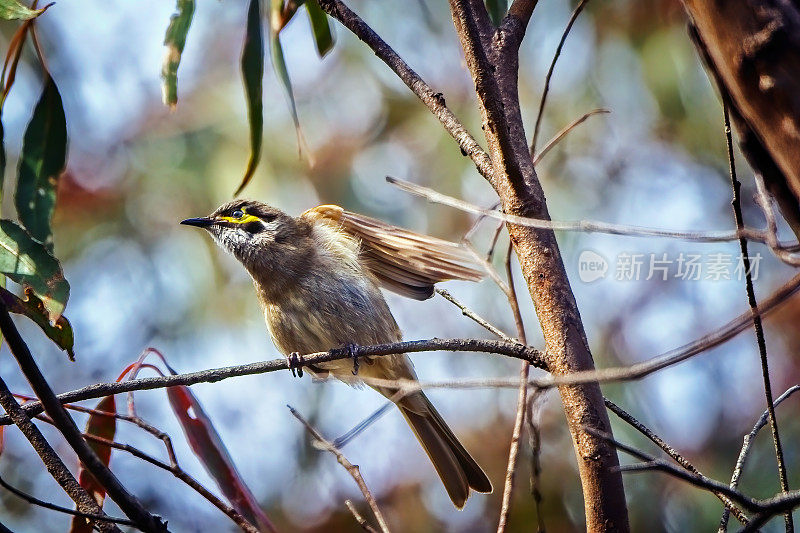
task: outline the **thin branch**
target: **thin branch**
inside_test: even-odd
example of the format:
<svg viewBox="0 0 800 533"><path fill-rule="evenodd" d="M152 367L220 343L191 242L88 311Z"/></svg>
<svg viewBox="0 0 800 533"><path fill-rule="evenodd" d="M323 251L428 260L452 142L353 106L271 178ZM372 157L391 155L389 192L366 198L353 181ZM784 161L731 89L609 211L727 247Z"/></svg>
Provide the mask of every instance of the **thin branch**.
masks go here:
<svg viewBox="0 0 800 533"><path fill-rule="evenodd" d="M357 346L340 348L302 356L300 362L303 366L312 365L343 359L352 359L354 354L359 357L374 356L386 356L396 354L439 350L448 351L487 353L495 353L522 360L529 360L534 367L545 368L541 351L513 342L482 339L436 339L407 341L369 346ZM191 385L204 382L211 383L230 378L292 369L292 362L285 358L206 370L189 373L143 378L120 382L94 384L77 390L57 395L61 402L67 403L131 391L158 389L176 385ZM30 417L41 412L42 407L40 402L30 402L21 407ZM7 425L12 423L7 416L1 416L0 425Z"/></svg>
<svg viewBox="0 0 800 533"><path fill-rule="evenodd" d="M136 527L136 523L127 519L123 518L110 517L104 514L98 514L86 513L56 505L46 501L41 500L22 491L12 486L0 477L0 486L30 504L65 514L100 522L111 522L117 524Z"/></svg>
<svg viewBox="0 0 800 533"><path fill-rule="evenodd" d="M641 237L662 237L697 242L713 243L734 241L743 237L755 242L768 243L768 232L747 228L740 230L728 230L701 232L684 232L619 224L588 220L572 221L554 221L517 216L483 208L438 192L432 189L393 177L387 175L386 180L402 190L424 198L431 202L452 207L463 211L496 219L507 223L540 229L548 229L558 231L572 231Z"/></svg>
<svg viewBox="0 0 800 533"><path fill-rule="evenodd" d="M635 380L693 357L725 342L752 326L753 312L748 310L723 326L696 340L652 358L629 366L607 368L589 371L581 371L559 376L548 376L533 381L537 387L546 388L569 384L589 383L594 381L605 382ZM763 317L772 311L800 289L800 274L798 274L760 303L757 309L758 314Z"/></svg>
<svg viewBox="0 0 800 533"><path fill-rule="evenodd" d="M608 114L612 112L608 109L603 108L599 108L588 112L574 120L557 133L551 140L547 142L543 148L533 156L533 164L537 165L545 155L567 135L575 128L587 120L589 117L600 114Z"/></svg>
<svg viewBox="0 0 800 533"><path fill-rule="evenodd" d="M445 129L458 144L463 154L471 158L479 172L491 183L495 180L492 162L489 156L453 113L447 108L443 95L435 91L423 81L421 77L384 41L362 19L339 0L319 0L320 7L329 15L339 21L370 48L411 90L439 120Z"/></svg>
<svg viewBox="0 0 800 533"><path fill-rule="evenodd" d="M574 10L562 35L545 78L545 82L535 125L532 142L530 148L531 158L536 159L536 145L539 133L550 86L550 82L557 62L560 57L563 47L570 32L575 22L581 13L588 1L589 0L581 0Z"/></svg>
<svg viewBox="0 0 800 533"><path fill-rule="evenodd" d="M769 415L769 411L765 410L748 435L745 435L740 453L737 459L731 479L730 486L732 489L736 489L745 463L757 434L767 423ZM779 397L774 401L774 407L776 407L800 389L800 385L794 385L788 389ZM726 508L723 513L720 523L719 531L723 533L727 530L729 510Z"/></svg>
<svg viewBox="0 0 800 533"><path fill-rule="evenodd" d="M506 528L512 499L514 482L519 451L519 447L526 411L528 392L528 381L530 365L527 361L523 361L520 371L517 406L509 449L507 466L501 508L498 522L497 533L503 533ZM511 255L514 243L509 242L505 260L505 266L509 291L507 295L509 304L513 314L519 340L524 344L526 343L526 335L514 283L513 273L511 265ZM537 516L541 522L541 515L538 500L536 506Z"/></svg>
<svg viewBox="0 0 800 533"><path fill-rule="evenodd" d="M788 480L777 420L775 416L771 383L770 379L766 344L761 317L757 311L757 303L751 271L751 265L748 253L748 243L744 238L740 238L739 243L744 267L747 299L753 315L753 324L756 336L760 359L765 394L781 489L787 493L789 489ZM727 104L723 103L724 123L731 183L733 190L732 206L737 229L741 230L744 226L740 195L741 184L737 177L733 149L733 145L730 121ZM785 525L787 533L794 532L792 514L788 511L785 516Z"/></svg>
<svg viewBox="0 0 800 533"><path fill-rule="evenodd" d="M607 398L603 398L606 406L624 421L648 438L678 463L682 467L691 472L700 475L704 475L684 457L651 430L626 411ZM749 521L747 517L742 510L737 507L728 497L718 492L713 492L723 503L727 512L733 511L736 517L742 524L746 525Z"/></svg>
<svg viewBox="0 0 800 533"><path fill-rule="evenodd" d="M44 437L38 428L33 424L28 415L15 399L4 381L0 377L0 404L7 414L5 418L10 418L28 440L41 459L47 470L53 478L64 490L76 504L77 508L86 514L102 516L104 513L97 503L78 482ZM98 527L103 531L120 533L120 529L112 523L106 522L99 522Z"/></svg>
<svg viewBox="0 0 800 533"><path fill-rule="evenodd" d="M517 342L507 335L498 328L490 323L475 312L466 306L454 297L446 290L436 287L435 292L453 304L461 310L463 315L471 319L479 325L503 340L509 342Z"/></svg>
<svg viewBox="0 0 800 533"><path fill-rule="evenodd" d="M149 513L138 499L128 491L88 445L73 420L56 397L49 384L42 374L32 355L13 322L4 303L0 300L0 329L21 369L36 395L40 398L45 411L54 422L56 427L65 438L86 468L106 490L108 495L115 501L126 515L137 523L137 527L149 532L157 532L166 531L166 527L160 518Z"/></svg>
<svg viewBox="0 0 800 533"><path fill-rule="evenodd" d="M352 502L349 499L344 502L346 507L350 511L354 518L359 524L363 530L369 533L377 533L375 529L371 526L368 523L360 514L357 510Z"/></svg>
<svg viewBox="0 0 800 533"><path fill-rule="evenodd" d="M292 407L287 405L293 416L301 422L309 433L315 440L320 448L333 454L339 462L355 480L363 495L373 512L377 521L380 529L384 533L389 533L388 526L373 496L369 490L361 474L358 466L351 463L332 443L328 441L307 421Z"/></svg>

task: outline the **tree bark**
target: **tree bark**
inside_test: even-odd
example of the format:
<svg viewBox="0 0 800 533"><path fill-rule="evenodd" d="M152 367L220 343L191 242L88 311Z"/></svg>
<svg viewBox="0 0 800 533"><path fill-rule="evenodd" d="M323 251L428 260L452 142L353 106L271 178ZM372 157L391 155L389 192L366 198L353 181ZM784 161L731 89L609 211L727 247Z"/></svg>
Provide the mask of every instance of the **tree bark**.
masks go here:
<svg viewBox="0 0 800 533"><path fill-rule="evenodd" d="M742 149L752 167L763 176L771 192L777 199L783 215L796 234L800 237L800 113L800 6L789 0L741 0L737 1L683 0L684 6L690 18L690 33L722 95L730 107Z"/></svg>
<svg viewBox="0 0 800 533"><path fill-rule="evenodd" d="M501 200L504 211L509 214L550 220L545 197L534 168L527 144L518 97L518 51L530 14L524 7L525 2L515 2L499 29L494 30L481 0L450 0L455 25L476 87L484 130L494 168L492 183ZM557 375L595 368L578 309L553 232L508 224L508 229L543 330L546 346L545 358L550 372ZM583 489L587 531L629 531L627 512L621 473L614 468L619 465L616 451L609 443L588 433L586 427L610 434L611 429L599 383L575 386L561 386L559 390L573 441Z"/></svg>

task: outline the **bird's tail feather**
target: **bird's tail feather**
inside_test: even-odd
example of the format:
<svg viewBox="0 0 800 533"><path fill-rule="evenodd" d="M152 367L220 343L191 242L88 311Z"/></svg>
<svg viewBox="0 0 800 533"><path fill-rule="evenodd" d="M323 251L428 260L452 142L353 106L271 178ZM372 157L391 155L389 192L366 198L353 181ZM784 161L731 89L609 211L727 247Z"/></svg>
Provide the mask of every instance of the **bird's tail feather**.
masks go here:
<svg viewBox="0 0 800 533"><path fill-rule="evenodd" d="M420 391L402 399L397 404L421 444L432 462L455 506L459 508L463 507L469 494L470 488L483 493L492 492L492 484L481 468L462 445L425 395Z"/></svg>

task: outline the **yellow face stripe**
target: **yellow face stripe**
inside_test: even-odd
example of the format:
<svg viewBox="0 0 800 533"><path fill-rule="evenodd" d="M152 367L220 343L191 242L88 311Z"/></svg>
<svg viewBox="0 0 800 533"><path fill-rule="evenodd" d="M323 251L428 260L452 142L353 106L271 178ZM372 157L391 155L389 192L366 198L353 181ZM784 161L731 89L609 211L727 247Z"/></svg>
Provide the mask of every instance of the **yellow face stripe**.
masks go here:
<svg viewBox="0 0 800 533"><path fill-rule="evenodd" d="M236 224L245 224L256 221L261 221L261 219L256 216L250 214L246 214L240 218L236 218L225 216L221 216L217 218L220 220Z"/></svg>

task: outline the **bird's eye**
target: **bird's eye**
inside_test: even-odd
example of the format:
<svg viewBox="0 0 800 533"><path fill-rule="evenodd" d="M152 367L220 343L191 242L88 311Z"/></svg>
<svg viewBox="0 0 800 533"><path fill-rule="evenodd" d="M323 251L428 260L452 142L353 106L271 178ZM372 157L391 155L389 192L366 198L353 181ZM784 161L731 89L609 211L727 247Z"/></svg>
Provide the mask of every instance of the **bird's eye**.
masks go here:
<svg viewBox="0 0 800 533"><path fill-rule="evenodd" d="M232 218L236 219L240 219L244 217L244 212L241 210L236 210L231 214Z"/></svg>

